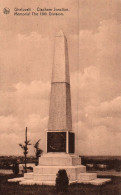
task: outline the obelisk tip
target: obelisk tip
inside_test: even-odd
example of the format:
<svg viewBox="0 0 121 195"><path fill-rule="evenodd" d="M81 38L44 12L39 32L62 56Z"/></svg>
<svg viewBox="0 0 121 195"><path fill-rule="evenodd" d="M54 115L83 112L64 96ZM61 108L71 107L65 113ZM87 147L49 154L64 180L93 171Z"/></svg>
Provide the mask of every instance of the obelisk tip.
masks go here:
<svg viewBox="0 0 121 195"><path fill-rule="evenodd" d="M65 36L63 31L61 29L56 35L56 37L64 37Z"/></svg>

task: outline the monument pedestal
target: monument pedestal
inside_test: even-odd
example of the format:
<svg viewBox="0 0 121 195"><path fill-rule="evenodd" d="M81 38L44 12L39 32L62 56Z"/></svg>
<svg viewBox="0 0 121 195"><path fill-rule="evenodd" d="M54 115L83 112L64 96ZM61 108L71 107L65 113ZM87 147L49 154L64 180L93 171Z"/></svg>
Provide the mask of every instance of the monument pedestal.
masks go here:
<svg viewBox="0 0 121 195"><path fill-rule="evenodd" d="M64 153L45 153L47 154L43 154L43 155L39 160L39 165L34 167L34 169L33 174L27 173L24 174L24 176L25 180L20 182L20 184L24 184L29 182L29 180L33 180L33 182L45 185L55 185L56 177L59 170L64 169L66 170L69 180L69 183L74 183L78 182L79 174L81 173L85 173L86 171L86 167L82 165L81 166L81 162L80 158L75 155L72 155Z"/></svg>
<svg viewBox="0 0 121 195"><path fill-rule="evenodd" d="M67 166L80 165L81 163L81 159L78 157L77 156L64 153L47 153L45 154L41 157L39 159L39 166Z"/></svg>
<svg viewBox="0 0 121 195"><path fill-rule="evenodd" d="M97 178L97 174L95 173L87 173L86 171L86 167L82 165L81 164L81 159L77 156L64 153L46 153L48 154L44 154L39 160L39 165L34 167L33 173L26 173L24 174L24 178L21 178L9 179L9 182L18 182L18 180L21 185L36 185L34 184L41 185L55 185L56 180L56 176L59 170L64 169L66 170L69 180L69 184L74 183L80 183L96 185L101 185L105 183L110 181L112 179L106 179L100 178L102 179Z"/></svg>

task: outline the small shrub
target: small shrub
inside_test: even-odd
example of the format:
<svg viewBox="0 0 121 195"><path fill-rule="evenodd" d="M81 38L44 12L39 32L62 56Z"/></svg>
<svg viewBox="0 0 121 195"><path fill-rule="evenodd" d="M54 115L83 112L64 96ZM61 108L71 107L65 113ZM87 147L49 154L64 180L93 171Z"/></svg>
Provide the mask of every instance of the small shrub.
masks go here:
<svg viewBox="0 0 121 195"><path fill-rule="evenodd" d="M62 169L64 170L59 170L57 174L56 181L56 188L57 192L67 192L68 191L68 187L69 181L66 171L67 170Z"/></svg>
<svg viewBox="0 0 121 195"><path fill-rule="evenodd" d="M19 171L19 165L16 160L13 165L13 173L16 175L18 175Z"/></svg>

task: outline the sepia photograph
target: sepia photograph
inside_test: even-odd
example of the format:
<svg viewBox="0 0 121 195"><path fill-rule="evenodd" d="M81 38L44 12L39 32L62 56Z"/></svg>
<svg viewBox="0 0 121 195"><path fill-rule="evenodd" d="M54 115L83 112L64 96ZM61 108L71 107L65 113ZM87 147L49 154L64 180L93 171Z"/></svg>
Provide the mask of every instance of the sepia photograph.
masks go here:
<svg viewBox="0 0 121 195"><path fill-rule="evenodd" d="M121 0L45 0L22 0L1 0L0 5L0 194L8 195L121 195L121 10Z"/></svg>

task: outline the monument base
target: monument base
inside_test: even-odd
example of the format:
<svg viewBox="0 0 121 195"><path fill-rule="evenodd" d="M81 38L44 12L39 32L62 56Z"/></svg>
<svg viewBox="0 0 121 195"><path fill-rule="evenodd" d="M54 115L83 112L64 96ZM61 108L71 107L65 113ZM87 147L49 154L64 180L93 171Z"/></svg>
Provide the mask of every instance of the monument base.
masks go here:
<svg viewBox="0 0 121 195"><path fill-rule="evenodd" d="M81 159L77 156L64 153L46 153L48 154L43 154L41 158L39 160L39 165L34 167L33 172L34 173L25 173L23 178L20 178L10 179L9 182L14 182L19 181L20 184L25 185L32 185L36 184L41 185L55 185L56 181L56 177L59 170L64 169L66 170L69 180L69 184L74 183L83 183L87 184L89 183L95 185L102 185L102 184L107 182L111 180L109 179L97 179L97 174L95 173L87 173L86 171L86 167L82 165L81 164Z"/></svg>

